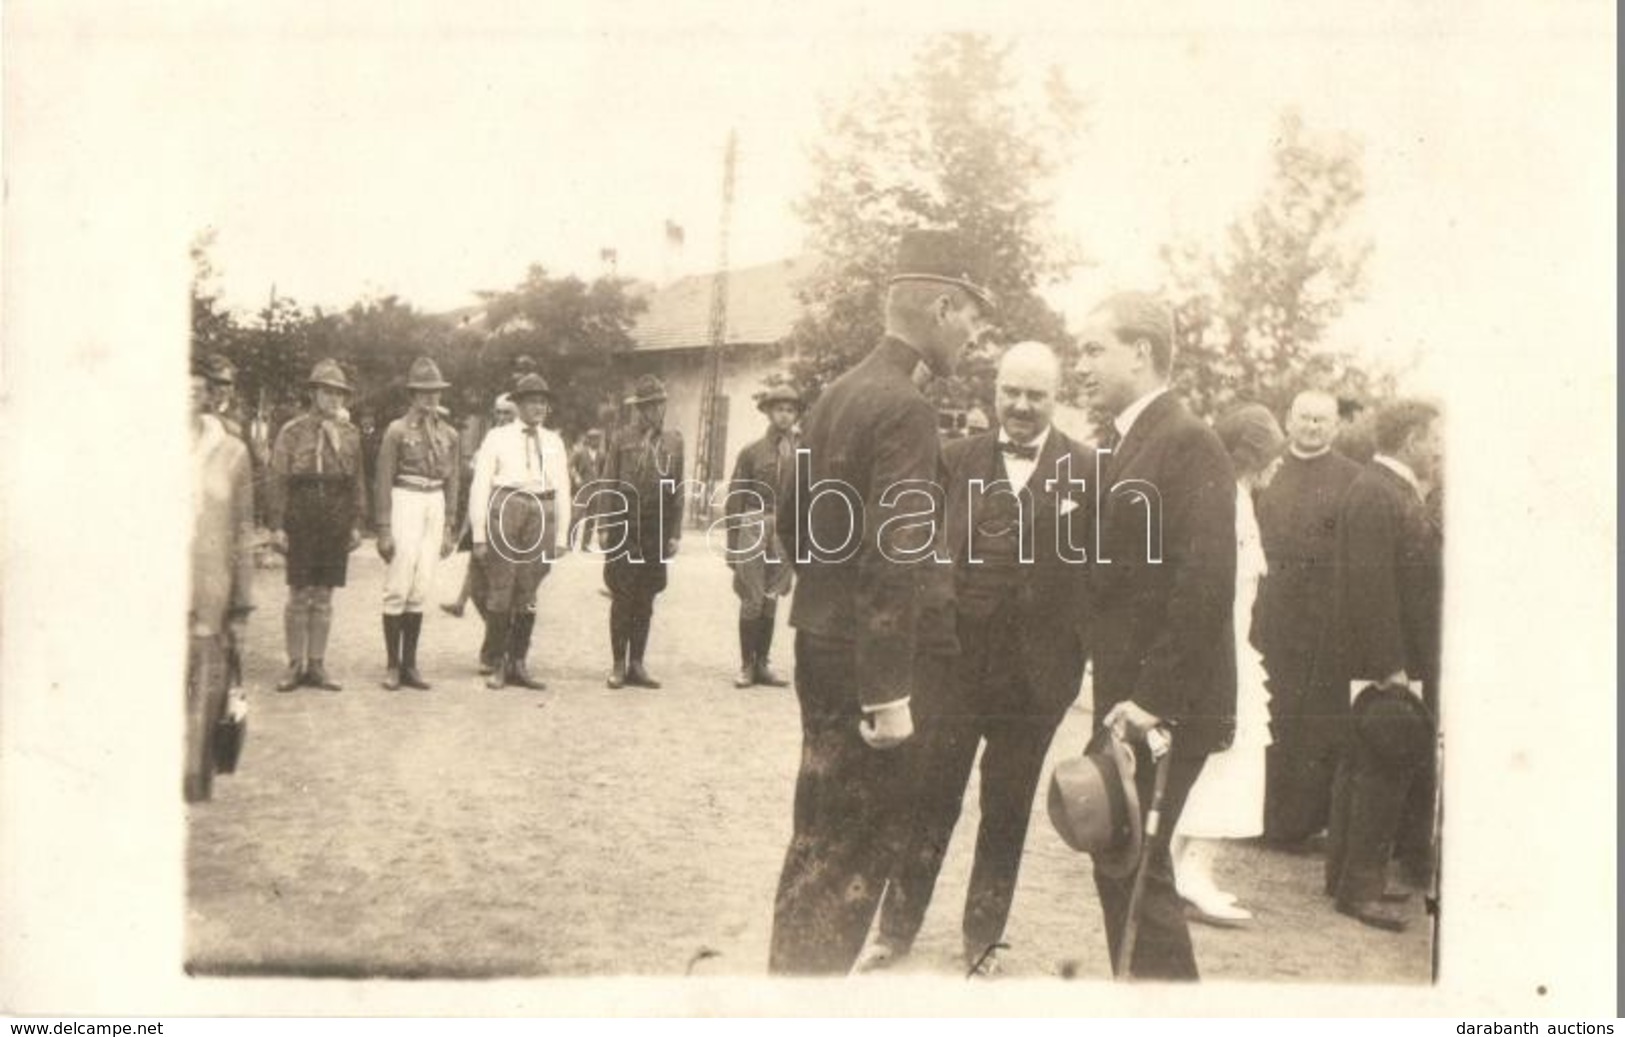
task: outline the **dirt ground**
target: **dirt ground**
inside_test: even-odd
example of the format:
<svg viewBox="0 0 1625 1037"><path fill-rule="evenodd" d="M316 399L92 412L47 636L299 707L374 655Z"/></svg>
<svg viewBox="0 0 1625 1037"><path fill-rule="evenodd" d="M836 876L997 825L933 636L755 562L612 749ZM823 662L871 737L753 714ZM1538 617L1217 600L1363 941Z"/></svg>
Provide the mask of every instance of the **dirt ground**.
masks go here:
<svg viewBox="0 0 1625 1037"><path fill-rule="evenodd" d="M788 834L799 737L794 691L732 688L737 647L729 572L693 535L673 565L670 588L657 605L648 661L663 690L607 690L607 613L598 558L580 553L560 563L542 589L532 667L548 691L487 690L473 668L482 625L471 607L460 621L434 609L426 613L419 664L434 690L385 692L379 613L383 569L369 542L352 557L349 586L337 592L328 670L345 684L343 692L273 693L282 659L283 572L261 569L246 661L252 713L240 772L218 780L214 801L190 808L188 963L194 973L416 976L764 974L774 886ZM1285 855L1235 843L1219 861L1220 880L1257 914L1249 930L1192 929L1205 979L1425 984L1430 974L1431 926L1415 898L1411 931L1396 937L1335 914L1320 890L1321 857ZM1007 937L1009 974L1110 977L1088 858L1067 849L1051 827L1039 796ZM957 972L958 928L977 816L972 794L957 832L910 969ZM1087 691L1057 736L1052 756L1081 751L1089 725ZM467 557L459 553L440 565L436 602L454 597ZM788 672L792 635L781 616L775 663Z"/></svg>

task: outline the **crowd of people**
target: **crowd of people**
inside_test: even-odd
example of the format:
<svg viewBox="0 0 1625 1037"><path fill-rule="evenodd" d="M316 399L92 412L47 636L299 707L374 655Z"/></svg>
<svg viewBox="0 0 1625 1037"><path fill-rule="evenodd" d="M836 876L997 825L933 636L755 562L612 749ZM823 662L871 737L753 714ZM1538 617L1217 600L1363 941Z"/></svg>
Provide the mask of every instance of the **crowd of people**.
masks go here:
<svg viewBox="0 0 1625 1037"><path fill-rule="evenodd" d="M1125 291L1097 303L1078 335L1077 375L1102 431L1097 443L1078 442L1052 423L1064 370L1050 343L1010 344L998 362L992 426L945 442L920 382L952 374L963 351L988 337L999 316L985 257L950 230L904 234L885 299L885 338L806 409L788 387L760 398L766 433L739 453L726 494L727 555L738 603L739 688L786 686L770 660L779 597L793 596L794 680L803 731L791 835L775 897L769 971L792 975L884 970L907 958L924 919L980 751L979 823L961 927L966 970L996 975L1043 766L1068 708L1091 686L1095 736L1085 749L1107 777L1098 806L1052 786L1051 816L1105 811L1093 872L1115 970L1126 976L1179 980L1199 975L1187 924L1248 925L1253 915L1214 875L1227 840L1259 840L1272 852L1325 854L1325 889L1335 910L1383 931L1404 930L1413 893L1388 882L1391 858L1414 889L1432 895L1438 839L1437 738L1441 560L1441 412L1425 400L1393 400L1375 416L1375 454L1362 463L1334 450L1339 401L1306 388L1283 417L1255 403L1203 422L1169 388L1177 341L1171 308L1151 294ZM447 384L431 359L417 358L407 376L412 408L384 430L369 479L361 435L342 412L351 388L337 364L322 360L309 376L310 408L278 431L270 455L266 518L286 563L286 669L276 688L340 690L324 659L333 596L370 520L387 573L381 606L386 690L428 690L416 651L437 563L462 546L471 558L452 616L472 600L486 627L477 665L491 688L543 689L529 665L538 590L562 550L594 548L604 555L611 688L660 688L646 661L652 614L684 527L684 439L665 425L666 392L657 377L640 376L626 402L632 417L608 437L592 429L571 450L546 423L554 394L540 374L525 372L493 406L493 421L470 456L439 404ZM247 452L219 411L220 365L194 369L194 451L198 470L186 798L208 799L207 751L196 746L219 702L220 660L251 608L247 544L254 532Z"/></svg>

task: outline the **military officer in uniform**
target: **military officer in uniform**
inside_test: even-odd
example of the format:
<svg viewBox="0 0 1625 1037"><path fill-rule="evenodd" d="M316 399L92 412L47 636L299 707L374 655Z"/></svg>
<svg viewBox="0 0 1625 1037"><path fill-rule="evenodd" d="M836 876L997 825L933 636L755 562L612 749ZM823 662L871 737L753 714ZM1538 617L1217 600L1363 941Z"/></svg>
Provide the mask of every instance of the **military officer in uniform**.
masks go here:
<svg viewBox="0 0 1625 1037"><path fill-rule="evenodd" d="M606 554L604 581L611 594L610 633L613 662L607 685L616 689L628 685L653 689L661 686L645 669L644 656L650 632L654 599L667 585L667 559L677 551L683 516L682 484L684 476L683 441L680 432L663 428L667 396L662 382L653 375L640 375L626 404L636 409L632 425L621 430L606 457L603 480L624 496L626 508L599 514L599 541Z"/></svg>
<svg viewBox="0 0 1625 1037"><path fill-rule="evenodd" d="M953 625L951 571L945 551L937 415L910 377L921 359L939 376L951 375L963 350L984 335L993 305L981 259L956 232L916 231L904 235L885 301L885 337L865 359L830 385L810 411L804 429L793 504L777 511L780 536L795 562L797 581L790 622L796 629L796 687L802 726L802 755L794 793L793 828L775 898L769 969L778 974L844 974L858 957L905 828L910 772L901 747L914 733L915 707L926 712L957 646Z"/></svg>
<svg viewBox="0 0 1625 1037"><path fill-rule="evenodd" d="M776 515L780 502L788 502L793 491L796 439L794 426L802 411L800 396L788 386L778 386L763 396L757 408L769 417L769 427L764 437L744 447L738 455L727 497L729 565L733 570L733 590L740 600L739 627L741 667L734 686L741 689L757 685L782 688L788 683L771 669L769 658L776 620L777 598L790 594L794 573L777 534Z"/></svg>
<svg viewBox="0 0 1625 1037"><path fill-rule="evenodd" d="M377 549L388 566L383 603L383 625L388 669L382 686L393 691L404 685L426 691L429 687L417 669L416 652L422 624L422 610L430 592L437 561L455 548L459 464L459 435L438 413L441 392L448 387L432 358L420 357L411 364L407 387L413 400L409 412L388 426L379 449L375 493Z"/></svg>
<svg viewBox="0 0 1625 1037"><path fill-rule="evenodd" d="M342 686L325 672L325 651L332 619L332 589L346 585L348 554L360 545L367 501L359 431L338 413L353 391L339 365L330 359L317 362L307 382L311 395L311 408L279 430L271 455L268 519L275 547L285 554L288 597L283 615L288 667L276 690L287 693L302 685L336 692Z"/></svg>
<svg viewBox="0 0 1625 1037"><path fill-rule="evenodd" d="M519 420L490 430L476 455L469 510L473 543L473 560L485 569L485 641L480 658L493 666L486 685L495 691L511 684L542 691L546 685L530 676L526 660L536 619L535 608L537 589L548 573L570 521L571 486L566 449L558 433L543 427L553 397L543 377L528 373L520 378L510 398L518 408Z"/></svg>

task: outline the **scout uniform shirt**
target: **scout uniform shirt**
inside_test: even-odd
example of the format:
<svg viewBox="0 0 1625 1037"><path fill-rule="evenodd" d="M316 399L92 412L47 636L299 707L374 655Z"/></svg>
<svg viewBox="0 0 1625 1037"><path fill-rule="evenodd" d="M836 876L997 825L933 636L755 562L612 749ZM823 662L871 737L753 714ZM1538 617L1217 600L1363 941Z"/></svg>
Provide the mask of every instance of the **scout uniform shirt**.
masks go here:
<svg viewBox="0 0 1625 1037"><path fill-rule="evenodd" d="M439 484L445 491L447 521L456 515L459 492L459 441L456 431L436 416L422 414L414 409L388 426L379 449L375 495L375 526L382 534L390 531L391 507L391 490L398 482L427 489Z"/></svg>

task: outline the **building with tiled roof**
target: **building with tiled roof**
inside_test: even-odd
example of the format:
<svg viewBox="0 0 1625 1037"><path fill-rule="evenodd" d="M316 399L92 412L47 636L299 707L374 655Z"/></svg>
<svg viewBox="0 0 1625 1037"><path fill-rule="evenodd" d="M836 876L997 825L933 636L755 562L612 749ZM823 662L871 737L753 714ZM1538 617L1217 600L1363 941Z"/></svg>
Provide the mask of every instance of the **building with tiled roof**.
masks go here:
<svg viewBox="0 0 1625 1037"><path fill-rule="evenodd" d="M816 259L804 256L735 270L730 273L727 330L722 359L713 473L725 481L741 448L763 434L765 422L755 407L755 398L766 390L768 378L784 370L787 355L783 343L804 310L797 291L815 269ZM700 407L707 358L713 273L684 276L663 287L643 290L647 306L630 332L636 346L623 359L629 378L647 372L663 379L668 391L667 426L681 432L689 445L691 478L697 467Z"/></svg>

